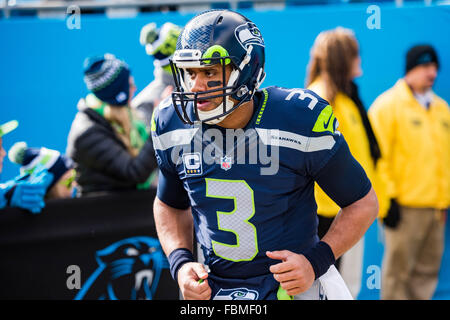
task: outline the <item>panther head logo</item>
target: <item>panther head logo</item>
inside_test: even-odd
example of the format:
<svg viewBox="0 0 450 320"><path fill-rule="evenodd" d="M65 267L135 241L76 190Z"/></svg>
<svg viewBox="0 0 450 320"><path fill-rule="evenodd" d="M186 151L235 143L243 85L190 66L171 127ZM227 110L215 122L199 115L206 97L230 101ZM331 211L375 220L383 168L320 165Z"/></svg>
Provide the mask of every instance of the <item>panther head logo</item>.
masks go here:
<svg viewBox="0 0 450 320"><path fill-rule="evenodd" d="M168 267L168 263L158 240L150 237L141 236L124 239L96 252L96 259L99 266L92 274L84 284L76 296L75 300L89 299L112 300L135 300L142 299L151 300L155 293L163 269Z"/></svg>

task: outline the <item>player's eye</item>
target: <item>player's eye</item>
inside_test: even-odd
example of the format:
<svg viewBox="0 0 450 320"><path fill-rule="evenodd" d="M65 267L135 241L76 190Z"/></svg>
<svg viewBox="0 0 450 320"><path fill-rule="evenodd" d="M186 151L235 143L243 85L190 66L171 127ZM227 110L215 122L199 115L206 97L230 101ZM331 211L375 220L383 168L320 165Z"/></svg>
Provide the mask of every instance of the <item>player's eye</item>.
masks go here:
<svg viewBox="0 0 450 320"><path fill-rule="evenodd" d="M195 78L195 72L193 70L187 69L186 72L187 76L192 79L194 76Z"/></svg>
<svg viewBox="0 0 450 320"><path fill-rule="evenodd" d="M205 76L208 77L212 77L216 75L216 73L214 69L210 69L205 71Z"/></svg>

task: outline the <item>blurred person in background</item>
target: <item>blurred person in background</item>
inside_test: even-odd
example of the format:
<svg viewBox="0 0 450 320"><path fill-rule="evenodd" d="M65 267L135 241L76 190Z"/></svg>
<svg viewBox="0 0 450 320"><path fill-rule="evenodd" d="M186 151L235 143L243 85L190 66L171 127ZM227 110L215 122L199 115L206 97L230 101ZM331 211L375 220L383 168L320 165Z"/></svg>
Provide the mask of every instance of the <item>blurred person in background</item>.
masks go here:
<svg viewBox="0 0 450 320"><path fill-rule="evenodd" d="M83 195L94 192L131 190L148 188L153 178L152 172L157 166L152 141L149 137L149 132L144 122L129 105L136 89L129 67L124 61L117 59L113 54L104 54L106 55L87 58L84 63L84 80L90 93L78 102L78 111L73 122L68 136L67 155L75 161L76 177L79 194Z"/></svg>
<svg viewBox="0 0 450 320"><path fill-rule="evenodd" d="M17 142L12 146L8 152L8 156L11 162L21 165L20 171L21 175L27 174L31 174L40 167L46 168L53 176L53 180L48 187L45 197L47 199L57 199L74 197L76 193L76 189L74 180L75 176L74 163L70 158L62 154L56 150L48 149L44 147L38 148L29 148L25 142Z"/></svg>
<svg viewBox="0 0 450 320"><path fill-rule="evenodd" d="M444 227L446 215L450 200L450 113L448 104L432 91L439 67L438 57L434 48L428 45L413 46L406 54L406 75L397 81L395 85L377 98L369 110L369 116L381 147L382 157L379 161L382 176L387 184L387 193L390 199L390 206L387 216L383 221L385 226L385 248L383 260L381 299L431 299L437 284L444 244Z"/></svg>
<svg viewBox="0 0 450 320"><path fill-rule="evenodd" d="M48 188L51 184L53 180L53 174L48 172L46 168L38 167L32 174L28 173L24 173L12 180L0 184L0 210L8 206L22 208L34 214L40 213L45 206L44 197ZM18 125L18 123L15 119L4 124L0 125L0 172L2 171L4 158L6 154L2 144L4 135L16 129Z"/></svg>
<svg viewBox="0 0 450 320"><path fill-rule="evenodd" d="M178 37L181 31L180 27L169 22L162 24L160 30L155 23L150 23L146 25L141 29L140 38L141 45L145 46L146 53L153 58L154 70L154 80L143 89L131 102L131 107L140 111L145 116L146 124L150 123L153 110L159 103L162 100L171 93L174 87L174 82L169 61L172 57L175 50Z"/></svg>
<svg viewBox="0 0 450 320"><path fill-rule="evenodd" d="M339 27L338 28L322 32L318 35L311 50L306 83L309 89L326 99L332 107L333 112L339 123L339 130L344 136L353 155L363 167L373 185L379 200L379 216L384 216L388 207L387 199L376 169L377 162L381 155L378 143L376 139L365 108L359 96L358 88L353 79L362 75L361 62L358 42L352 30ZM315 188L315 196L318 207L319 226L318 231L319 237L323 237L330 227L341 208L324 193L316 183ZM339 268L341 260L339 258L335 265ZM328 123L332 123L334 119L325 119Z"/></svg>

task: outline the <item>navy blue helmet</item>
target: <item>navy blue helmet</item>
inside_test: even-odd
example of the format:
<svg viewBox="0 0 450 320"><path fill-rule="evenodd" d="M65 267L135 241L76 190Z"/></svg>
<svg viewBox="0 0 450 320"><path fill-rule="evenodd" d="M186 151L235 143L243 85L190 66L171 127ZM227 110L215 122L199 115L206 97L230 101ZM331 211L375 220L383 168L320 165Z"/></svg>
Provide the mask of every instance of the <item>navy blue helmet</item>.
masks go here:
<svg viewBox="0 0 450 320"><path fill-rule="evenodd" d="M252 99L255 92L263 81L265 77L264 66L265 60L264 41L260 32L256 25L241 14L228 10L209 10L198 15L188 22L179 36L175 52L171 61L171 65L175 81L176 87L172 95L173 104L178 115L183 122L192 124L196 121L201 121L210 124L218 123L243 103ZM218 88L192 93L186 72L186 68L200 68L216 64L222 64L222 83ZM197 109L197 102L223 96L223 102L216 108L210 111L202 111ZM226 82L226 66L231 64L233 70ZM187 109L190 104L193 108L191 113Z"/></svg>

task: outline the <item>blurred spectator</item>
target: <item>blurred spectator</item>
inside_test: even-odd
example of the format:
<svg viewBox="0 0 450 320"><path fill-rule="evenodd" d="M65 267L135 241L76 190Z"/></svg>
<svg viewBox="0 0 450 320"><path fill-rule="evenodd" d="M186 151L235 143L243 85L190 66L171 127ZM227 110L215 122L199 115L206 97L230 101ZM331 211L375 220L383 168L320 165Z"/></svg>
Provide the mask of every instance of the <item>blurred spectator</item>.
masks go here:
<svg viewBox="0 0 450 320"><path fill-rule="evenodd" d="M450 113L448 104L432 91L439 67L437 52L430 45L420 45L409 49L406 58L406 75L397 81L395 85L377 98L369 110L369 115L382 150L382 157L379 162L380 168L387 185L387 193L391 200L391 205L387 215L383 221L385 225L385 247L382 271L382 286L381 295L382 299L431 299L437 283L444 243L444 224L446 212L450 202Z"/></svg>
<svg viewBox="0 0 450 320"><path fill-rule="evenodd" d="M83 195L90 192L127 190L139 188L148 188L151 182L151 173L157 167L151 139L148 139L149 133L142 119L138 117L135 111L129 107L129 103L136 89L128 65L110 54L85 59L84 66L84 80L91 93L78 102L78 112L72 124L68 138L67 154L75 161L79 193Z"/></svg>
<svg viewBox="0 0 450 320"><path fill-rule="evenodd" d="M9 149L8 156L11 162L21 165L20 172L22 175L27 174L32 174L37 168L42 167L46 168L53 175L53 179L48 188L46 194L46 199L67 198L74 197L76 189L74 181L75 176L74 163L71 159L57 151L45 148L29 148L25 142L17 142Z"/></svg>
<svg viewBox="0 0 450 320"><path fill-rule="evenodd" d="M174 82L169 60L172 56L175 50L178 37L181 31L180 27L167 21L159 30L154 22L146 25L141 29L140 38L141 45L145 46L146 53L153 58L154 70L154 80L137 95L131 102L131 107L136 109L142 112L145 118L147 124L149 124L152 116L153 109L162 100L171 93L174 87Z"/></svg>
<svg viewBox="0 0 450 320"><path fill-rule="evenodd" d="M345 137L351 152L356 159L361 164L372 183L378 197L380 210L378 215L384 215L387 209L387 201L383 195L384 191L380 184L376 168L377 161L380 157L380 150L365 109L359 96L357 86L354 82L355 78L362 75L359 46L352 30L339 27L332 30L321 32L317 37L311 50L306 86L328 101L332 107L334 115L338 120L339 125L338 129ZM322 190L316 183L315 188L315 196L318 207L319 223L318 231L319 237L324 237L340 209ZM335 263L339 267L340 259Z"/></svg>
<svg viewBox="0 0 450 320"><path fill-rule="evenodd" d="M44 167L39 167L31 174L25 173L5 183L0 184L0 210L7 206L25 209L34 214L40 213L42 209L45 205L44 198L46 191L53 180L53 174L48 172ZM3 136L17 128L19 122L13 120L0 125L0 172L2 171L3 165L3 160L6 155L6 153L2 145L3 141Z"/></svg>

